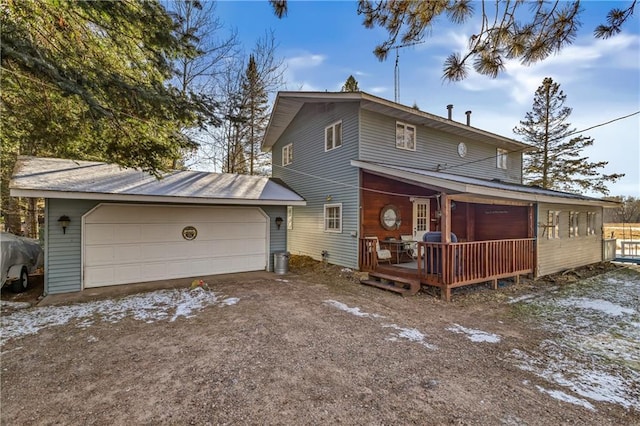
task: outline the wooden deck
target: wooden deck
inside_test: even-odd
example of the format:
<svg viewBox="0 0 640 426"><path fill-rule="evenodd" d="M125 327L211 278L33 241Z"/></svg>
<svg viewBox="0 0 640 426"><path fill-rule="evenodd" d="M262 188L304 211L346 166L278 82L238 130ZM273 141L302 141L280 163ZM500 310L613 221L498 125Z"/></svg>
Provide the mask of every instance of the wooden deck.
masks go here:
<svg viewBox="0 0 640 426"><path fill-rule="evenodd" d="M535 238L516 239L455 243L418 243L418 259L415 263L415 269L394 265L378 264L374 247L361 239L361 270L382 274L388 277L396 277L396 281L406 283L415 279L422 285L440 287L442 299L450 300L452 288L484 282L493 282L493 288L497 288L498 279L512 277L518 279L520 275L533 273L535 269Z"/></svg>

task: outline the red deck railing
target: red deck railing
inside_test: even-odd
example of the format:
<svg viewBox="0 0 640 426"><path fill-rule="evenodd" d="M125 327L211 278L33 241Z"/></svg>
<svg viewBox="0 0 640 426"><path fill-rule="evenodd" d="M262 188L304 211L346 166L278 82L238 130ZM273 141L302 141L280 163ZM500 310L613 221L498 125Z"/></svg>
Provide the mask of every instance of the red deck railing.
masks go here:
<svg viewBox="0 0 640 426"><path fill-rule="evenodd" d="M418 274L422 282L433 285L452 287L534 272L535 266L535 238L499 240L456 243L418 243Z"/></svg>

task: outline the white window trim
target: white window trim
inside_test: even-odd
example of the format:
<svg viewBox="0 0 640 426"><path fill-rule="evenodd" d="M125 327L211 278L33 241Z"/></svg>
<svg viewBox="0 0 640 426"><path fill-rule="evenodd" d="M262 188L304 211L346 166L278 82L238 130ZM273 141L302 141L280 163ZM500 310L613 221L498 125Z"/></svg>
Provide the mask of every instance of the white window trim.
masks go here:
<svg viewBox="0 0 640 426"><path fill-rule="evenodd" d="M549 210L547 214L547 239L559 239L560 237L559 229L560 217L560 211Z"/></svg>
<svg viewBox="0 0 640 426"><path fill-rule="evenodd" d="M325 232L336 233L342 233L342 225L343 221L342 214L342 203L336 203L332 204L325 204L323 210L324 221L323 226ZM327 210L331 208L335 208L339 208L339 229L332 229L328 228L327 214Z"/></svg>
<svg viewBox="0 0 640 426"><path fill-rule="evenodd" d="M327 152L341 147L342 145L342 121L340 120L326 127L325 128L325 137L324 144L325 152ZM332 146L331 148L327 148L327 132L330 128L333 136L332 141ZM336 127L339 123L340 125L340 145L335 145L336 141Z"/></svg>
<svg viewBox="0 0 640 426"><path fill-rule="evenodd" d="M595 212L587 212L587 221L586 234L587 236L596 234L596 217L597 217Z"/></svg>
<svg viewBox="0 0 640 426"><path fill-rule="evenodd" d="M396 148L411 151L416 151L417 141L417 130L415 126L408 124L403 122L397 121L394 128L396 136ZM408 148L405 143L406 139L405 134L408 128L413 128L413 148ZM398 138L397 133L399 124L404 127L402 142L402 146L398 144Z"/></svg>
<svg viewBox="0 0 640 426"><path fill-rule="evenodd" d="M579 212L575 211L570 211L569 214L569 236L570 238L574 238L579 237Z"/></svg>
<svg viewBox="0 0 640 426"><path fill-rule="evenodd" d="M282 166L286 166L292 163L293 162L292 147L292 143L290 143L282 147Z"/></svg>
<svg viewBox="0 0 640 426"><path fill-rule="evenodd" d="M287 230L292 230L293 228L293 206L287 206Z"/></svg>
<svg viewBox="0 0 640 426"><path fill-rule="evenodd" d="M496 167L500 169L507 169L508 154L509 152L508 150L500 148L497 148L496 161Z"/></svg>

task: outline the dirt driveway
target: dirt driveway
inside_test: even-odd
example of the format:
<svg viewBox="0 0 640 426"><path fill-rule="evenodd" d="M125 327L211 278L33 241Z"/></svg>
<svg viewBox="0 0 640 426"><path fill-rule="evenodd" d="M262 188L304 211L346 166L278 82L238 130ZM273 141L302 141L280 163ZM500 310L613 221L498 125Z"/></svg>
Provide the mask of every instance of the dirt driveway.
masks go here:
<svg viewBox="0 0 640 426"><path fill-rule="evenodd" d="M1 424L434 424L541 425L578 424L601 425L640 424L640 413L633 401L640 393L633 383L624 392L632 401L631 405L577 397L570 389L553 383L523 367L518 354L535 353L543 342L554 340L553 332L535 327L506 301L532 290L527 283L496 291L486 290L454 298L450 304L424 293L409 298L356 284L353 274L336 268L319 266L283 276L270 275L250 281L209 282L210 290L168 290L86 304L17 310L3 307L1 375Z"/></svg>

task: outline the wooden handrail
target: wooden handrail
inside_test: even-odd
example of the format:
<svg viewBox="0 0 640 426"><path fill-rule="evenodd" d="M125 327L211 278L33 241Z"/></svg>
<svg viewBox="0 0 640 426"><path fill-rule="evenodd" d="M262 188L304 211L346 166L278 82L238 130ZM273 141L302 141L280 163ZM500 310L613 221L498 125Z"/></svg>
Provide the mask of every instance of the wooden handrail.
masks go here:
<svg viewBox="0 0 640 426"><path fill-rule="evenodd" d="M437 284L451 285L484 279L489 280L504 276L533 272L535 265L535 238L498 240L455 243L436 243L418 242L419 263L418 272L422 281Z"/></svg>

